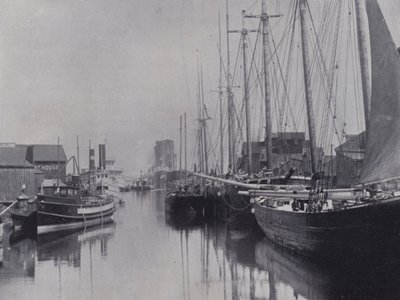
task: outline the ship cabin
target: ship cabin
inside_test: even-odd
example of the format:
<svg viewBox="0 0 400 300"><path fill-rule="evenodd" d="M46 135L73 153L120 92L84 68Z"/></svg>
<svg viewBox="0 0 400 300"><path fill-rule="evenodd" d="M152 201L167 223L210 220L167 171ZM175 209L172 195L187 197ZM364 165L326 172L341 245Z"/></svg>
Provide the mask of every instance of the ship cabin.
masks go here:
<svg viewBox="0 0 400 300"><path fill-rule="evenodd" d="M80 188L75 186L59 185L60 186L55 185L53 186L42 186L39 195L40 196L53 199L51 200L57 199L62 199L63 202L67 200L68 199L79 199L80 195Z"/></svg>

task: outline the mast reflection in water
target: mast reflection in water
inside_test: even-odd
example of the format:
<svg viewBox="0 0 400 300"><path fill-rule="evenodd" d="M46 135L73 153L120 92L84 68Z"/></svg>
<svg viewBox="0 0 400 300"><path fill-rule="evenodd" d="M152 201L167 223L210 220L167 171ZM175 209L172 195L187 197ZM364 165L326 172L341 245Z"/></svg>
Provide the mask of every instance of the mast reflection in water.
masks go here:
<svg viewBox="0 0 400 300"><path fill-rule="evenodd" d="M164 194L160 192L125 194L125 205L118 208L113 223L64 236L56 235L40 237L40 239L18 238L9 230L5 230L4 241L3 262L0 268L0 299L190 299L337 299L360 298L391 299L400 297L400 247L396 244L366 258L333 262L312 260L292 254L270 243L261 232L248 231L217 222L208 222L197 216L190 214L181 219L165 214Z"/></svg>

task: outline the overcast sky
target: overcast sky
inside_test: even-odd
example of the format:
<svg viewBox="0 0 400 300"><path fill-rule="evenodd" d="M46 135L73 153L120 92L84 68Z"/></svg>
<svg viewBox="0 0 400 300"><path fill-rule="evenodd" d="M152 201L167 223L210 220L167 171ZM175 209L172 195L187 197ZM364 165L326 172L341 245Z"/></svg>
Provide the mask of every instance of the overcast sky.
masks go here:
<svg viewBox="0 0 400 300"><path fill-rule="evenodd" d="M0 6L0 139L5 142L30 143L57 143L58 135L67 150L67 156L75 155L75 135L79 135L83 168L87 162L87 149L89 137L94 145L107 140L109 154L115 156L125 170L132 174L150 166L154 143L157 139L178 137L179 114L188 111L188 134L193 135L195 101L196 63L200 50L204 71L204 83L208 100L216 99L216 94L212 90L218 87L218 8L225 15L225 0L219 0L111 0L2 0ZM380 1L387 16L396 42L400 41L400 3L396 0ZM256 1L232 0L230 4L232 13L231 27L241 27L240 11L246 8L258 12L261 3ZM267 1L273 5L275 1Z"/></svg>

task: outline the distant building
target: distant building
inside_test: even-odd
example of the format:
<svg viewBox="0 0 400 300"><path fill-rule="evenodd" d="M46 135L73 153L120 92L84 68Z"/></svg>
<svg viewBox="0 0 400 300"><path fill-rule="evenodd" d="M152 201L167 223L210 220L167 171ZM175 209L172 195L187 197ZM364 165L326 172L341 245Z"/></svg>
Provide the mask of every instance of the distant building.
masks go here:
<svg viewBox="0 0 400 300"><path fill-rule="evenodd" d="M341 145L335 149L336 153L337 185L339 187L350 187L358 182L364 159L366 142L366 136L365 131L361 133L356 135L346 135L346 141Z"/></svg>
<svg viewBox="0 0 400 300"><path fill-rule="evenodd" d="M66 177L66 166L67 158L62 145L49 145L44 144L42 145L30 145L26 146L26 160L32 164L36 169L42 171L45 179L59 179L64 181Z"/></svg>
<svg viewBox="0 0 400 300"><path fill-rule="evenodd" d="M174 158L174 144L172 140L166 139L167 140L156 141L156 144L154 148L155 157L155 161L154 168L157 169L167 168L171 170L175 169Z"/></svg>
<svg viewBox="0 0 400 300"><path fill-rule="evenodd" d="M273 133L272 142L272 150L273 156L272 163L272 167L278 174L280 171L285 172L294 166L297 170L303 169L303 155L305 152L306 141L304 132L286 132L284 133ZM265 143L264 141L260 142L252 142L252 158L253 172L258 173L267 165L267 159ZM244 142L242 146L242 152L238 164L238 169L247 170L247 142Z"/></svg>

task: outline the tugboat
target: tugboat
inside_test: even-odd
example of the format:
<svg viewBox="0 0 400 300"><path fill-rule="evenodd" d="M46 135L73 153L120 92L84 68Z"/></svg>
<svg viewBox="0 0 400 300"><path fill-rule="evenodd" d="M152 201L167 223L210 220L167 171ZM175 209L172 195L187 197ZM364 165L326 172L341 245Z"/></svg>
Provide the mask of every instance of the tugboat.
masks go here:
<svg viewBox="0 0 400 300"><path fill-rule="evenodd" d="M98 194L89 190L81 190L80 176L72 176L72 181L67 184L60 183L50 187L43 187L38 195L37 204L37 235L53 232L62 231L68 231L93 226L111 221L115 208L114 200L111 197Z"/></svg>
<svg viewBox="0 0 400 300"><path fill-rule="evenodd" d="M139 178L141 179L137 179L134 185L132 185L132 190L139 191L146 191L151 190L151 186L147 181L145 178Z"/></svg>

